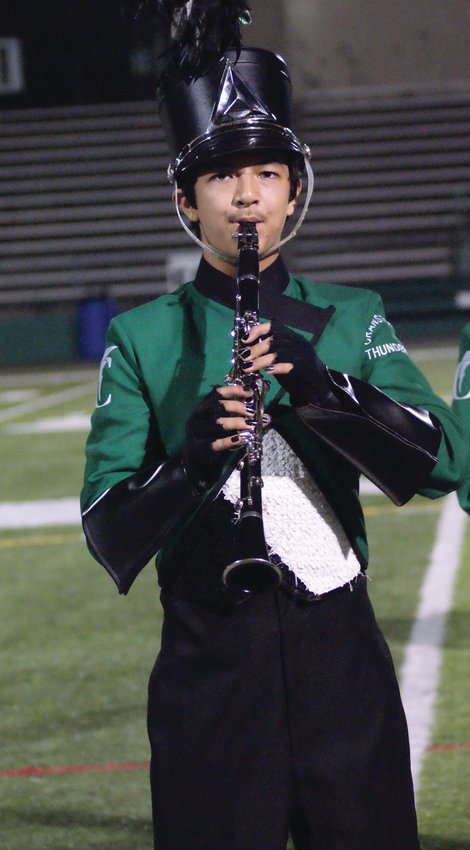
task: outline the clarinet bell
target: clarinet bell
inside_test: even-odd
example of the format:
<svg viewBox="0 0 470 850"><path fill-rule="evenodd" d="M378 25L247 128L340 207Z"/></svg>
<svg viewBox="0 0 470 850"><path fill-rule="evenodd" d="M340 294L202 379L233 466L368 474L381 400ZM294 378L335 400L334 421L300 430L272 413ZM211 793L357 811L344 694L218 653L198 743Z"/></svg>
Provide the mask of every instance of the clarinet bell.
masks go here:
<svg viewBox="0 0 470 850"><path fill-rule="evenodd" d="M239 523L239 532L236 551L238 557L225 567L222 576L223 583L229 589L245 595L257 594L274 589L280 585L282 578L282 572L278 565L269 560L264 534L261 515L253 510L241 515Z"/></svg>
<svg viewBox="0 0 470 850"><path fill-rule="evenodd" d="M229 590L246 595L254 595L278 588L282 579L282 573L278 566L267 559L253 557L234 561L226 567L223 573L223 583Z"/></svg>

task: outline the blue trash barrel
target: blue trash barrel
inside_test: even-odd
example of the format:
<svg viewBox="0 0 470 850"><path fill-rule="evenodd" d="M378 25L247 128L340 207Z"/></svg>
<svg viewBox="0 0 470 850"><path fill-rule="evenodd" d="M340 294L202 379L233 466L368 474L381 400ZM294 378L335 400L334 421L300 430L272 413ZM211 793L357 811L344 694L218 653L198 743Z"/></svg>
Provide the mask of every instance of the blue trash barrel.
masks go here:
<svg viewBox="0 0 470 850"><path fill-rule="evenodd" d="M110 320L117 312L116 302L111 297L103 296L86 299L78 305L78 345L80 358L86 360L100 360L103 354L105 343L105 334Z"/></svg>

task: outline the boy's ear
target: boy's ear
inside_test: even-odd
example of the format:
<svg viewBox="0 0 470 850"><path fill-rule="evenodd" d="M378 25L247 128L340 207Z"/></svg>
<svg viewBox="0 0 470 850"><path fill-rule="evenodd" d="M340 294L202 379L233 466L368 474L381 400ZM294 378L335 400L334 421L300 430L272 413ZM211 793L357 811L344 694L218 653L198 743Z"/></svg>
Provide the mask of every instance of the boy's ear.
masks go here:
<svg viewBox="0 0 470 850"><path fill-rule="evenodd" d="M299 178L297 187L296 192L293 198L288 202L287 211L287 218L293 214L299 196L302 189L302 180L303 179Z"/></svg>
<svg viewBox="0 0 470 850"><path fill-rule="evenodd" d="M194 223L199 221L199 216L196 208L192 206L186 197L182 189L178 188L173 194L173 202L178 204L178 206L182 213L184 213L189 220Z"/></svg>

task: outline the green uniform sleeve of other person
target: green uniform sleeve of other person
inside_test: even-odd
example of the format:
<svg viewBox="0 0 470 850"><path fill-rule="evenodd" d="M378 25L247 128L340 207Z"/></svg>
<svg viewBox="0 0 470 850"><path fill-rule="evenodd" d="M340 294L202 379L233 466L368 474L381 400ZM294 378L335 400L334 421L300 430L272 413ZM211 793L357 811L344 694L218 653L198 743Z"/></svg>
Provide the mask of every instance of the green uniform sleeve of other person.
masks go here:
<svg viewBox="0 0 470 850"><path fill-rule="evenodd" d="M470 447L470 322L464 328L461 334L458 361L454 382L452 407L463 428L468 447ZM457 492L460 504L464 510L470 513L470 463L463 485L459 487Z"/></svg>

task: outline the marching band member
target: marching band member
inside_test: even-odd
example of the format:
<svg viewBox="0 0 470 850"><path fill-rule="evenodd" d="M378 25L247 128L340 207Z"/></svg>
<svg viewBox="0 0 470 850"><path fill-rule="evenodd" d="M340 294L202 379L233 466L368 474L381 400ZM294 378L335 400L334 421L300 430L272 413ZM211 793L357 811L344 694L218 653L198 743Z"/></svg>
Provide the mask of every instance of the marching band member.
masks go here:
<svg viewBox="0 0 470 850"><path fill-rule="evenodd" d="M150 679L148 711L155 846L159 850L285 850L289 832L298 850L415 850L419 848L406 723L390 653L374 616L366 589L367 540L359 497L359 473L365 474L399 505L418 492L434 499L458 487L467 449L458 422L410 359L386 317L379 296L363 289L315 283L290 274L279 251L286 223L294 220L302 180L312 186L308 150L292 129L290 79L284 60L269 51L240 48L239 16L247 14L243 3L154 3L169 32L168 65L159 89L160 112L172 154L171 170L178 213L203 253L194 282L116 317L110 324L89 440L82 502L84 530L92 553L126 594L141 569L156 555L164 617L161 650ZM225 568L237 560L240 472L235 468L257 428L262 430L263 530L277 585L234 588L224 581ZM260 320L244 334L238 364L247 381L225 382L232 354L239 254L237 235L252 225L258 240ZM261 373L269 379L262 409L253 414L250 377Z"/></svg>

